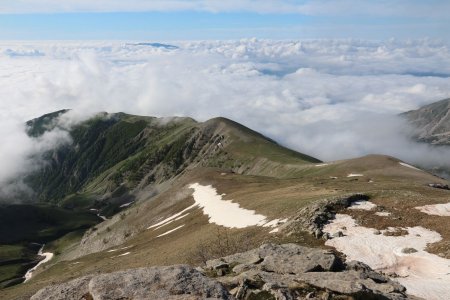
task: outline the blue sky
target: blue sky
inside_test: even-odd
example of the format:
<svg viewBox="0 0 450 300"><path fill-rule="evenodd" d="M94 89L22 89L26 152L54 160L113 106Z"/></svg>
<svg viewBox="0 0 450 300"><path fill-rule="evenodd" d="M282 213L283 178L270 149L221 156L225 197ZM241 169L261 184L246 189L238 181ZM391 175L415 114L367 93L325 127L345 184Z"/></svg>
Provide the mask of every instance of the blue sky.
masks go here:
<svg viewBox="0 0 450 300"><path fill-rule="evenodd" d="M220 1L186 0L131 0L127 1L111 0L97 0L93 1L81 0L17 0L4 3L0 0L0 40L59 40L63 39L76 40L179 40L202 39L233 39L253 37L275 39L346 38L373 39L402 38L433 38L449 40L450 20L446 15L450 8L449 0L430 0L426 1L410 0L372 0L333 0L298 1L292 0L239 0Z"/></svg>

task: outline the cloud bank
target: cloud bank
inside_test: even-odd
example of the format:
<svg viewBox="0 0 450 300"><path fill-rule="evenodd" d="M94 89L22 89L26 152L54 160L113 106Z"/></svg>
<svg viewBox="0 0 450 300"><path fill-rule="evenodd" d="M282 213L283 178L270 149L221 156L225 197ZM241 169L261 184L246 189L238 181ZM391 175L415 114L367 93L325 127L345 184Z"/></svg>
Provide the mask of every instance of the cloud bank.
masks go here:
<svg viewBox="0 0 450 300"><path fill-rule="evenodd" d="M450 153L413 142L410 138L413 132L397 114L450 96L450 49L448 44L432 40L375 42L355 40L276 41L247 39L236 41L198 41L173 43L176 47L157 47L150 44L107 42L68 42L0 43L0 107L1 133L5 142L0 149L0 163L3 167L0 173L0 185L37 166L31 157L62 142L69 142L63 131L54 133L40 141L30 140L26 135L21 124L28 120L46 113L72 107L71 122L84 119L98 111L120 112L158 116L190 116L202 121L217 116L228 117L265 134L285 145L323 160L335 160L375 153L393 155L410 163L433 165L441 164Z"/></svg>

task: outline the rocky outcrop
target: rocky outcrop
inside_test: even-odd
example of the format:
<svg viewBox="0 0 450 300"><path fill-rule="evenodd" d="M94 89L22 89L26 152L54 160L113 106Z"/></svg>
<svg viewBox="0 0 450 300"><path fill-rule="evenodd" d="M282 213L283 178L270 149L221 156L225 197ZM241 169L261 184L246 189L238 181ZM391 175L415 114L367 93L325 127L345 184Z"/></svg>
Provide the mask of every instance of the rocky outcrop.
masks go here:
<svg viewBox="0 0 450 300"><path fill-rule="evenodd" d="M358 262L345 263L331 251L304 247L294 244L277 245L273 244L265 244L258 248L246 252L208 261L205 268L194 269L185 265L165 267L144 268L84 277L59 285L51 286L43 289L33 296L30 300L89 299L99 300L130 299L265 299L269 300L308 299L418 299L406 296L404 287L388 278L372 270L368 266Z"/></svg>
<svg viewBox="0 0 450 300"><path fill-rule="evenodd" d="M447 185L439 183L431 183L427 185L430 187L439 189L450 190L450 187Z"/></svg>
<svg viewBox="0 0 450 300"><path fill-rule="evenodd" d="M198 271L189 266L179 265L180 266L161 267L143 268L85 277L81 278L59 285L50 286L43 289L30 298L33 300L74 300L87 299L102 300L125 299L181 299L185 300L216 299L234 299L227 291L222 284L205 276Z"/></svg>
<svg viewBox="0 0 450 300"><path fill-rule="evenodd" d="M354 194L352 195L321 200L316 202L312 205L306 207L300 210L295 218L291 221L282 226L281 230L285 232L289 235L294 234L299 231L306 231L318 238L323 238L327 240L328 236L324 235L322 231L324 225L331 219L333 219L337 211L347 208L354 202L362 200L368 200L369 196L362 194Z"/></svg>
<svg viewBox="0 0 450 300"><path fill-rule="evenodd" d="M217 280L223 283L237 299L412 299L405 294L405 288L387 277L375 272L366 265L358 262L351 262L345 265L332 251L308 248L293 244L277 245L267 244L256 249L207 262L206 272L217 276Z"/></svg>

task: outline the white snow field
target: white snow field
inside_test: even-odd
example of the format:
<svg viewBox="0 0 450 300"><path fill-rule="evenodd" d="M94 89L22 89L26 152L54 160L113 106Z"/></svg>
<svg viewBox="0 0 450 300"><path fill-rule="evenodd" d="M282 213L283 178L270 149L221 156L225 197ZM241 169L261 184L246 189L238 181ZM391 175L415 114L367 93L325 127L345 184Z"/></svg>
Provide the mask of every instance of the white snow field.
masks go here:
<svg viewBox="0 0 450 300"><path fill-rule="evenodd" d="M194 183L188 186L194 190L193 195L195 203L179 212L172 215L146 228L155 230L172 223L185 217L190 214L188 211L195 208L200 208L209 218L209 222L222 226L230 228L243 228L251 226L259 226L275 228L286 222L289 219L276 219L269 221L266 216L259 214L252 210L241 208L239 204L234 202L231 200L223 200L222 198L224 194L218 196L217 191L212 185L202 185L198 183ZM279 230L273 230L270 232L274 233Z"/></svg>
<svg viewBox="0 0 450 300"><path fill-rule="evenodd" d="M372 228L358 226L352 216L341 214L337 214L335 219L324 227L324 231L331 235L341 230L345 236L331 239L326 241L326 245L334 247L346 255L348 261L355 260L365 263L374 269L390 275L400 276L395 279L407 288L407 293L430 300L447 300L450 293L450 261L425 251L427 244L440 241L441 237L439 233L420 227L412 227L404 228L409 234L402 236L388 236L378 233ZM390 230L383 230L382 233Z"/></svg>
<svg viewBox="0 0 450 300"><path fill-rule="evenodd" d="M267 219L264 215L256 214L254 210L249 210L240 207L238 203L235 203L230 200L223 200L222 195L218 195L216 189L210 185L206 186L195 183L188 186L194 190L193 196L196 204L198 205L209 218L209 222L229 228L243 228L251 226L262 226L267 223Z"/></svg>

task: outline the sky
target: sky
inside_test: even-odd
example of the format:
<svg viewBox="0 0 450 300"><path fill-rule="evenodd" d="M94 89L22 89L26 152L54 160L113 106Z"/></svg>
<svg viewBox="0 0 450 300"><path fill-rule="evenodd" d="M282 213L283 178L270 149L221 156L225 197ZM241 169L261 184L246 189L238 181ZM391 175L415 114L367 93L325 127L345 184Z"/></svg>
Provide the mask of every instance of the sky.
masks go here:
<svg viewBox="0 0 450 300"><path fill-rule="evenodd" d="M450 19L447 14L450 9L450 2L446 0L229 0L125 0L0 0L0 39L7 40L160 40L168 41L173 40L236 39L252 37L263 39L351 38L376 40L392 38L420 38L449 39Z"/></svg>
<svg viewBox="0 0 450 300"><path fill-rule="evenodd" d="M392 0L388 1L326 0L305 1L237 0L222 1L180 0L151 1L137 0L66 0L0 0L0 135L3 141L0 150L0 197L28 190L21 180L25 174L43 166L42 154L62 144L72 145L68 132L71 127L101 111L118 112L161 117L188 116L200 121L219 116L227 117L264 134L283 145L326 161L351 158L372 154L391 155L414 165L426 167L449 165L450 150L432 148L413 141L414 130L398 114L450 97L450 42L448 38L450 1ZM36 140L27 136L25 122L46 113L71 108L72 112L60 120L61 127ZM167 43L166 47L153 43Z"/></svg>

